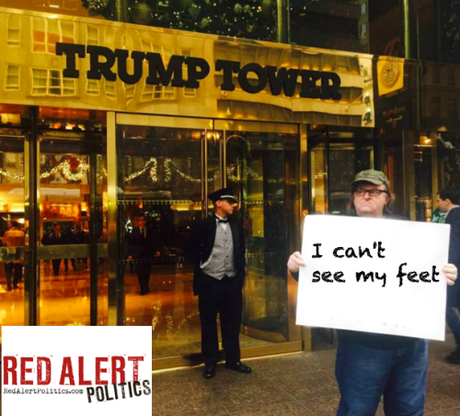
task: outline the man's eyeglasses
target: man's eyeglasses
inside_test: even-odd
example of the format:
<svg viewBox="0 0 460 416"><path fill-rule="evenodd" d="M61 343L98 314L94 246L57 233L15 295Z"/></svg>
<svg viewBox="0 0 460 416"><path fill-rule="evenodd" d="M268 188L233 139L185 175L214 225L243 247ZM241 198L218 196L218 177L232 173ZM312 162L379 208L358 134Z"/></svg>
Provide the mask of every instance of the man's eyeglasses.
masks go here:
<svg viewBox="0 0 460 416"><path fill-rule="evenodd" d="M367 190L363 189L358 189L354 192L356 196L361 196L359 197L365 196L366 192L367 193L372 197L376 197L379 196L383 193L389 194L388 191L384 190L376 189L371 189Z"/></svg>

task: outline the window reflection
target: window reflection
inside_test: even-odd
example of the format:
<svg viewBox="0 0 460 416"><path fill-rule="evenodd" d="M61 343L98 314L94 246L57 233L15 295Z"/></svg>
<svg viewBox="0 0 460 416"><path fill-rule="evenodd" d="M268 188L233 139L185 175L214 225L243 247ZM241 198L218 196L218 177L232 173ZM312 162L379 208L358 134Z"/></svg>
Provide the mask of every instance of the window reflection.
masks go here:
<svg viewBox="0 0 460 416"><path fill-rule="evenodd" d="M240 131L226 131L227 161L226 169L227 185L235 189L235 194L240 205L238 215L243 223L243 228L246 235L246 253L247 269L244 292L243 317L244 333L253 338L250 342L255 343L263 341L280 342L288 340L287 293L286 270L283 259L288 257L286 251L288 244L286 239L287 221L285 212L287 208L285 164L289 154L284 147L296 135L269 133L260 133Z"/></svg>
<svg viewBox="0 0 460 416"><path fill-rule="evenodd" d="M40 218L39 241L42 246L39 251L40 289L40 325L72 325L107 324L107 270L102 251L96 248L97 243L106 243L107 229L107 185L105 137L105 113L86 110L71 110L52 108L40 108L39 127L39 206ZM91 285L97 285L97 290L92 296Z"/></svg>
<svg viewBox="0 0 460 416"><path fill-rule="evenodd" d="M24 325L24 274L23 270L24 256L24 246L26 242L28 225L25 220L24 203L24 134L28 133L27 129L21 125L26 116L27 108L20 106L0 104L0 111L0 344L1 342L1 326L10 325Z"/></svg>

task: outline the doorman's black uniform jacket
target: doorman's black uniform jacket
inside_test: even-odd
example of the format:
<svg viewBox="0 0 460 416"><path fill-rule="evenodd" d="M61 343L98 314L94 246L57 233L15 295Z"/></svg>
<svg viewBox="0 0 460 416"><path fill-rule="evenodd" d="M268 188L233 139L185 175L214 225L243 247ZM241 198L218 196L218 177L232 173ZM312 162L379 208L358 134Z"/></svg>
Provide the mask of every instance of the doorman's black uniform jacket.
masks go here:
<svg viewBox="0 0 460 416"><path fill-rule="evenodd" d="M193 283L194 295L199 295L203 287L203 278L200 266L209 259L215 242L217 222L214 215L203 220L195 225L192 232L191 243L191 253L193 258L194 268L194 279ZM229 225L231 229L233 238L234 258L234 264L237 275L233 278L238 279L241 289L244 283L245 271L245 245L243 231L241 224L234 218L228 216Z"/></svg>

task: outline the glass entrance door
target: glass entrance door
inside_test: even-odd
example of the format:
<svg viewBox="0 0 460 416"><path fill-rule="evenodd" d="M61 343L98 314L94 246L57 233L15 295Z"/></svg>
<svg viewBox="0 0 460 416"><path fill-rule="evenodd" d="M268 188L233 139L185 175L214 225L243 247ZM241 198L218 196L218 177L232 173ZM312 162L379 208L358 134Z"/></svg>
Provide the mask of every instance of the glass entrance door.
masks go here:
<svg viewBox="0 0 460 416"><path fill-rule="evenodd" d="M25 142L27 142L28 128L25 124L28 109L22 106L6 105L1 104L0 109L0 344L1 342L1 327L8 325L24 325L25 321L24 305L26 297L25 282L28 277L28 270L24 271L24 247L26 243L27 219L24 202L25 188Z"/></svg>
<svg viewBox="0 0 460 416"><path fill-rule="evenodd" d="M289 288L286 272L286 260L288 257L289 231L297 221L288 214L295 212L296 195L298 194L298 178L295 173L298 160L299 134L297 125L251 122L223 122L217 121L215 126L224 129L226 154L225 159L226 185L234 188L240 207L238 214L243 224L246 240L246 276L243 294L243 314L241 343L242 347L266 347L300 339L299 328L293 324L294 318L289 314L288 299Z"/></svg>
<svg viewBox="0 0 460 416"><path fill-rule="evenodd" d="M41 325L107 325L107 282L106 249L107 226L106 213L107 197L105 121L105 114L81 110L64 110L49 108L40 108L38 132L39 141L38 154L39 227L37 252L39 276L37 321Z"/></svg>
<svg viewBox="0 0 460 416"><path fill-rule="evenodd" d="M118 115L117 135L119 176L118 181L119 252L118 269L122 280L124 297L119 309L124 325L151 325L153 330L154 358L190 355L200 352L200 327L197 302L192 290L193 268L188 255L188 241L193 224L206 216L208 210L207 195L222 186L221 156L222 148L221 132L212 130L212 120Z"/></svg>
<svg viewBox="0 0 460 416"><path fill-rule="evenodd" d="M373 130L358 128L352 129L323 126L315 126L308 131L308 155L310 170L310 212L314 213L346 215L350 195L350 185L356 174L361 171L374 168L374 143Z"/></svg>
<svg viewBox="0 0 460 416"><path fill-rule="evenodd" d="M197 300L193 295L193 266L190 259L188 242L192 227L198 221L211 214L212 206L207 198L210 193L224 186L232 186L239 200L238 215L243 224L247 243L247 276L244 292L245 297L241 343L243 351L252 349L294 340L298 343L293 348L300 349L300 333L293 325L289 315L286 273L286 244L289 225L287 212L294 212L297 185L294 170L298 141L298 125L286 126L267 123L244 123L222 122L217 120L116 114L117 154L117 208L118 228L116 238L117 246L117 303L118 323L126 325L150 325L153 331L153 356L162 366L185 364L184 359L198 362L201 349L201 339Z"/></svg>

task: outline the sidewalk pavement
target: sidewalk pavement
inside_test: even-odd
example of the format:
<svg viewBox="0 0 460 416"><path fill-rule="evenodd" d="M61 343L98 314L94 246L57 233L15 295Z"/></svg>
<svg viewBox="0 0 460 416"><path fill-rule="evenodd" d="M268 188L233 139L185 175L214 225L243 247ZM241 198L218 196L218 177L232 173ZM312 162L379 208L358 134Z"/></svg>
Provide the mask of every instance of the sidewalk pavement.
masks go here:
<svg viewBox="0 0 460 416"><path fill-rule="evenodd" d="M253 373L248 375L236 373L225 369L224 365L220 363L215 378L207 380L202 378L203 366L153 373L153 416L302 416L334 416L340 398L334 375L335 349L321 351L242 360L253 368ZM429 367L425 416L460 416L460 365L447 364L443 358L450 353L454 344L450 334L446 342L430 342ZM379 408L377 416L384 416L383 409Z"/></svg>

